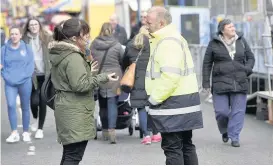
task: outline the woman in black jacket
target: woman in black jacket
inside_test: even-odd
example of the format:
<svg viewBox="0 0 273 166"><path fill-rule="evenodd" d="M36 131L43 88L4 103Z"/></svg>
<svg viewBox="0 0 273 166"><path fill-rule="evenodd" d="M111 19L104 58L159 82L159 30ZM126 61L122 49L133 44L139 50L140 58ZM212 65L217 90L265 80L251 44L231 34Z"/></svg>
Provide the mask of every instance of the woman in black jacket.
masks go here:
<svg viewBox="0 0 273 166"><path fill-rule="evenodd" d="M203 63L203 88L207 91L211 91L213 96L213 102L216 115L216 118L223 142L228 142L229 138L231 139L233 147L239 147L239 135L242 129L243 125L246 107L248 86L248 77L252 72L255 61L254 56L242 33L236 33L233 23L228 19L223 19L218 26L218 32L210 42L206 51ZM210 90L210 80L211 70L212 72L212 86Z"/></svg>
<svg viewBox="0 0 273 166"><path fill-rule="evenodd" d="M147 145L147 144L151 144L151 142L159 142L161 141L161 137L158 133L157 131L153 131L153 135L152 138L151 138L147 128L147 113L145 109L145 106L147 106L147 100L148 98L145 89L145 80L146 70L148 63L150 55L149 37L148 39L149 34L146 28L144 26L140 28L139 34L138 34L129 42L125 51L125 53L123 61L123 66L125 70L131 63L135 62L137 58L139 53L140 53L139 59L138 60L136 64L135 83L133 89L132 89L130 98L131 106L138 109L140 125L140 127L144 135L144 137L141 143Z"/></svg>

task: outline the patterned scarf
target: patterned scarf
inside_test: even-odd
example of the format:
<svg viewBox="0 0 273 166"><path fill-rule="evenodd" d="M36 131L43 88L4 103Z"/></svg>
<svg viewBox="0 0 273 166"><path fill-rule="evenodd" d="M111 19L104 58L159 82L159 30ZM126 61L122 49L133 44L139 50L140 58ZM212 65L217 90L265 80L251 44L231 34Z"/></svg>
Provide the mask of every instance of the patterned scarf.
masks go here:
<svg viewBox="0 0 273 166"><path fill-rule="evenodd" d="M234 37L230 39L226 39L221 35L219 35L219 37L224 44L228 51L230 56L231 56L231 57L233 61L236 51L236 40L238 39L238 35L236 33Z"/></svg>

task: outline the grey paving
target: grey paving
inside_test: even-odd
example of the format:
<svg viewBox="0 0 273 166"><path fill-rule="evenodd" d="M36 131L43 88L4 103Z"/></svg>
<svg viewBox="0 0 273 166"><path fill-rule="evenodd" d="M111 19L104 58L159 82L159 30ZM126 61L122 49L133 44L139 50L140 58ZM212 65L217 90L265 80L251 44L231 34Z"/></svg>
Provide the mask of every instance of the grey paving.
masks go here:
<svg viewBox="0 0 273 166"><path fill-rule="evenodd" d="M269 125L264 122L256 120L253 115L246 115L244 128L241 137L241 148L234 148L227 144L222 143L221 136L218 132L214 117L214 113L211 104L203 103L202 105L204 120L204 128L199 130L194 131L194 141L197 147L197 151L199 158L199 163L203 165L228 164L232 165L255 164L259 165L268 164L273 164L273 126ZM59 164L62 152L62 147L56 141L56 136L53 112L50 109L48 112L44 130L45 138L42 140L34 140L33 138L32 144L27 144L21 141L21 142L14 144L6 144L5 140L10 133L10 129L7 114L3 90L2 88L1 111L1 164L10 165L10 164L15 165L21 164L28 165L54 165ZM81 164L112 165L112 164L119 165L147 165L162 165L165 161L165 157L160 147L159 143L148 146L141 145L138 136L138 130L133 136L129 136L127 130L122 130L117 132L118 145L110 145L106 142L100 140L101 134L98 141L93 140L89 142L85 155ZM27 155L29 145L36 146L35 155ZM22 128L20 128L20 133Z"/></svg>

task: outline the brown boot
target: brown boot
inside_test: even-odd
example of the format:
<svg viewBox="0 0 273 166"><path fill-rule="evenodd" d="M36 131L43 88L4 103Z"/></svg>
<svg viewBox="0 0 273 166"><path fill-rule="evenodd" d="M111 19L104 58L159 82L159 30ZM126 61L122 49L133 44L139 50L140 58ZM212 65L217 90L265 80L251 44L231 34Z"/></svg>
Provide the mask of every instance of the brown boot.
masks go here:
<svg viewBox="0 0 273 166"><path fill-rule="evenodd" d="M112 144L116 144L116 136L115 129L109 129L108 132L109 130L109 135L110 143Z"/></svg>
<svg viewBox="0 0 273 166"><path fill-rule="evenodd" d="M107 129L103 129L102 132L102 136L104 141L108 141L109 139L109 133Z"/></svg>

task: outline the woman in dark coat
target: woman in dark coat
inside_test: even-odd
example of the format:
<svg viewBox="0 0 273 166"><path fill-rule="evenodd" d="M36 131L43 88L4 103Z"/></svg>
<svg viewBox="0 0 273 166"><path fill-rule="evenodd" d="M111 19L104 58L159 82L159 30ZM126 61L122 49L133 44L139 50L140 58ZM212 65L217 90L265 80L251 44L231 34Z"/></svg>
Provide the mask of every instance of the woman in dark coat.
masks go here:
<svg viewBox="0 0 273 166"><path fill-rule="evenodd" d="M254 56L242 33L236 33L233 23L230 20L226 19L219 23L218 28L218 32L210 42L206 51L203 63L203 88L212 92L213 98L213 102L216 115L216 118L223 142L228 142L229 138L231 139L233 147L239 147L239 135L243 127L243 125L246 107L248 86L248 77L252 72L255 61ZM212 86L210 90L210 80L211 70L212 72Z"/></svg>
<svg viewBox="0 0 273 166"><path fill-rule="evenodd" d="M93 57L96 62L97 60L100 68L101 66L101 72L106 73L110 73L114 72L119 77L119 81L122 76L121 60L123 59L124 50L119 42L114 38L113 34L113 30L110 23L104 23L101 29L100 35L92 42L91 47L91 52ZM100 85L99 92L100 113L100 117L102 122L103 134L104 139L107 140L109 136L111 143L116 143L116 139L115 132L117 118L118 114L118 110L117 106L119 93L120 81L110 82ZM102 63L104 55L106 56L104 61Z"/></svg>
<svg viewBox="0 0 273 166"><path fill-rule="evenodd" d="M151 138L147 128L147 113L145 109L145 106L147 106L147 101L148 97L145 90L145 80L146 70L148 63L150 55L149 37L148 39L149 34L145 27L144 26L140 28L139 34L137 34L128 44L125 53L123 64L124 69L126 69L131 63L135 62L138 56L139 55L140 55L136 65L135 82L133 89L132 89L130 98L131 106L138 109L140 123L140 127L144 135L144 137L141 143L144 144L151 144L151 142L159 142L161 141L161 137L158 133L157 131L153 131L153 135L152 138Z"/></svg>

